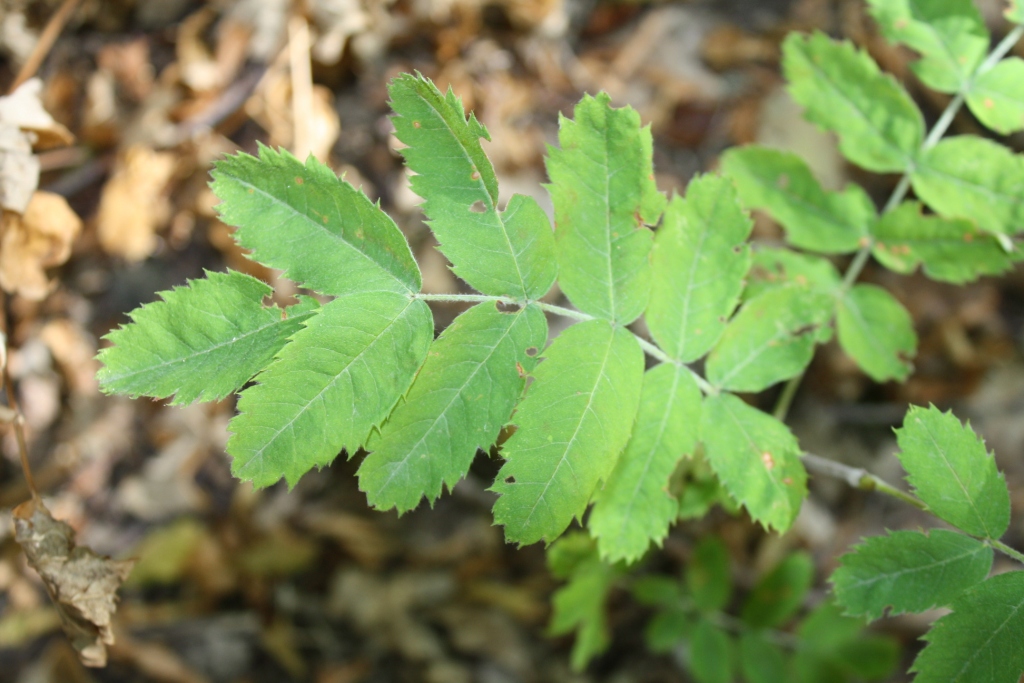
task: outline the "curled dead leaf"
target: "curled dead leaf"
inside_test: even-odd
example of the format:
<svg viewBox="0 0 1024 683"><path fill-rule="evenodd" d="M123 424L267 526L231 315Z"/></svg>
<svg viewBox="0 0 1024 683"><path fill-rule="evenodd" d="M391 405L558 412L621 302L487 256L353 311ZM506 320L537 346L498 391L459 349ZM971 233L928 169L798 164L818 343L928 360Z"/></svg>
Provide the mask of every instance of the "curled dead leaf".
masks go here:
<svg viewBox="0 0 1024 683"><path fill-rule="evenodd" d="M18 294L26 298L38 300L44 298L50 290L50 284L44 269L62 264L69 258L73 241L81 231L82 221L62 196L44 191L35 191L23 215L8 211L3 214L2 235L0 239L0 285L5 291Z"/></svg>
<svg viewBox="0 0 1024 683"><path fill-rule="evenodd" d="M156 230L170 218L170 206L165 190L175 170L176 160L174 153L160 152L141 145L135 145L128 149L118 163L113 175L104 187L97 216L98 238L104 250L129 261L139 261L149 256L156 247Z"/></svg>
<svg viewBox="0 0 1024 683"><path fill-rule="evenodd" d="M114 637L111 627L111 617L116 609L116 591L131 571L134 561L117 561L99 556L88 548L76 545L74 530L67 524L53 518L41 501L34 499L18 506L13 513L16 540L25 552L29 563L39 574L61 618L63 628L85 666L104 667L107 659L106 646L114 643Z"/></svg>

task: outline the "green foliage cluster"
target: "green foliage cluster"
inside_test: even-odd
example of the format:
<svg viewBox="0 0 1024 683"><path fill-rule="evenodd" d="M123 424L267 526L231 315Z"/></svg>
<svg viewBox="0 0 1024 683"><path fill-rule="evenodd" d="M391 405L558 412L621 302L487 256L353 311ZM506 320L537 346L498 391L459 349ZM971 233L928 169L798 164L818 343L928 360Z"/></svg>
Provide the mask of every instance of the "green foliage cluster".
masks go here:
<svg viewBox="0 0 1024 683"><path fill-rule="evenodd" d="M859 186L827 191L796 155L754 145L727 151L721 173L697 176L682 196L665 197L654 185L651 133L631 107L613 108L607 95L585 96L559 124L558 145L546 157L556 227L533 198L515 194L501 207L497 177L480 143L489 133L450 91L445 95L421 75L400 75L389 84L395 130L426 218L454 272L479 294L427 295L406 238L378 205L322 164L261 146L258 157L240 153L217 163L212 178L221 214L251 258L317 295L282 310L262 303L270 288L240 272L210 273L131 313L132 322L110 333L99 378L105 391L185 403L240 394L228 444L234 474L259 486L297 479L339 455L366 452L357 476L371 506L400 513L436 499L465 475L479 450L495 452L504 461L494 483L494 517L510 543L553 543L577 520L588 530L559 540L550 550L552 572L570 582L555 597L554 633L577 630L577 667L608 645L600 600L680 518L699 516L715 503L740 508L768 530L786 531L808 491L800 446L784 422L737 397L801 377L818 345L833 339L875 381L906 379L917 343L909 312L887 290L856 280L870 256L891 270L958 284L1008 270L1020 257L1010 238L1024 229L1024 162L1001 145L973 134L941 138L962 103L990 129L1004 134L1024 129L1024 61L1003 57L1024 31L1020 26L990 54L988 31L971 0L870 0L885 37L919 52L913 71L924 84L955 98L930 133L914 100L863 51L819 33L787 37L782 64L792 94L812 122L836 134L845 158L866 170L903 176L890 201L880 210ZM1021 572L988 579L992 552L1009 521L1005 487L984 447L956 419L932 409L912 409L900 434L903 461L923 506L963 532L898 532L869 540L848 556L834 579L839 606L864 617L950 605L954 612L938 622L915 666L919 680L1014 682L1024 667ZM699 654L739 651L743 677L751 681L783 680L742 664L762 660L793 667L802 682L878 675L883 658L862 656L861 626L824 605L801 622L796 656L783 656L767 632L788 622L800 606L813 572L805 555L794 555L763 580L740 608L738 642L718 617L731 591L721 547L699 546L683 584L636 584L637 597L663 605L648 634L655 650L684 639L691 643L689 666L699 681L731 681L730 659ZM789 248L753 248L748 209L763 210L783 227ZM474 303L435 339L429 300ZM550 341L546 313L566 316L575 323ZM555 281L573 308L546 302ZM626 327L643 316L650 341ZM842 277L832 259L854 255ZM1006 16L1024 22L1016 5Z"/></svg>

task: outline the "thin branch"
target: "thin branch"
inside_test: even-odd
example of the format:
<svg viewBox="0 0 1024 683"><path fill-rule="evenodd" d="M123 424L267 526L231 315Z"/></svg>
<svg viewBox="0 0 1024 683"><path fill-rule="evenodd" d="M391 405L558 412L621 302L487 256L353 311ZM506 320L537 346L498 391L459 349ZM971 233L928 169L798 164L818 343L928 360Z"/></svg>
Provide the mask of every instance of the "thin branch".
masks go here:
<svg viewBox="0 0 1024 683"><path fill-rule="evenodd" d="M18 407L13 385L5 365L2 369L3 381L6 391L8 403L8 407L12 413L11 423L15 433L19 454L19 458L28 489L33 500L41 500L28 459L27 444L24 429L24 419Z"/></svg>
<svg viewBox="0 0 1024 683"><path fill-rule="evenodd" d="M10 94L36 73L48 54L80 0L64 0L63 4L49 20L29 56L23 64L15 78L7 90Z"/></svg>
<svg viewBox="0 0 1024 683"><path fill-rule="evenodd" d="M806 468L810 471L840 479L844 481L853 488L866 491L878 491L898 499L924 511L930 511L926 504L911 494L901 490L875 475L862 468L856 468L825 458L810 453L806 453L800 456Z"/></svg>

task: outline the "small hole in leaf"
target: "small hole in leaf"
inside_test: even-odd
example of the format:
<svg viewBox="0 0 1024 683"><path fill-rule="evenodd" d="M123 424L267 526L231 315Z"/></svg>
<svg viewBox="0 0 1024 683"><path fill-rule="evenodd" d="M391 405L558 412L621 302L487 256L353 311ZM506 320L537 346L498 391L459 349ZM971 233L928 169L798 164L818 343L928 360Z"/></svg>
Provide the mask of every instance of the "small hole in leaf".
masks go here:
<svg viewBox="0 0 1024 683"><path fill-rule="evenodd" d="M525 350L526 355L530 357L534 357L538 354L538 349L535 347L530 347Z"/></svg>
<svg viewBox="0 0 1024 683"><path fill-rule="evenodd" d="M482 200L478 200L470 206L470 211L474 213L485 213L487 209L485 204Z"/></svg>
<svg viewBox="0 0 1024 683"><path fill-rule="evenodd" d="M500 301L495 302L497 310L503 313L514 313L518 311L520 307L518 304L512 303L508 303Z"/></svg>
<svg viewBox="0 0 1024 683"><path fill-rule="evenodd" d="M514 476L510 476L505 478L504 483L509 484L515 484L516 482Z"/></svg>

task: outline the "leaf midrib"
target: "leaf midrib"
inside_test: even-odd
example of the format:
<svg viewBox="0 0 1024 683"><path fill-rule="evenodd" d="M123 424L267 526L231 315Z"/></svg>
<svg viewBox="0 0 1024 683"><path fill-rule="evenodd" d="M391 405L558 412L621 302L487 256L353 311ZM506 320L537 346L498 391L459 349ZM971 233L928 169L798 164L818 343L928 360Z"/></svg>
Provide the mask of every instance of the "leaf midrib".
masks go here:
<svg viewBox="0 0 1024 683"><path fill-rule="evenodd" d="M244 465L247 466L254 460L258 458L262 461L264 453L297 420L330 388L371 348L397 323L418 299L409 299L407 305L395 314L394 318L377 334L373 341L365 347L357 354L351 358L347 364L315 395L304 404L289 421L273 434L260 449L252 453ZM239 417L243 416L240 412Z"/></svg>
<svg viewBox="0 0 1024 683"><path fill-rule="evenodd" d="M191 360L210 353L229 345L236 343L270 328L289 322L298 321L316 314L318 310L303 313L281 320L273 320L262 326L226 341L217 344L192 354L173 358L169 360L134 371L114 376L108 376L104 378L105 382L123 381L144 373L155 372L166 366Z"/></svg>
<svg viewBox="0 0 1024 683"><path fill-rule="evenodd" d="M593 389L589 392L586 405L580 414L579 419L572 435L568 441L564 443L564 447L558 463L541 491L537 496L536 500L522 524L523 529L529 528L530 522L534 513L545 498L547 491L556 477L563 464L567 464L572 470L572 465L568 461L568 455L577 439L588 414L592 412L591 407L594 401L594 397L602 380L606 378L608 361L616 336L615 330L612 328L600 367L600 371L596 373L593 385Z"/></svg>
<svg viewBox="0 0 1024 683"><path fill-rule="evenodd" d="M479 176L475 181L488 199L488 209L496 218L508 249L508 253L515 267L523 298L528 298L527 287L516 253L512 245L505 223L505 218L497 209L497 198L491 195L483 179L483 172L477 169ZM449 123L443 112L429 99L421 95L417 89L416 94L435 114L449 132L456 145L473 168L477 168L478 165L455 131Z"/></svg>
<svg viewBox="0 0 1024 683"><path fill-rule="evenodd" d="M494 355L503 342L509 337L513 328L519 320L518 317L527 309L523 308L515 313L516 319L511 322L491 348L484 359L480 361L443 408L415 444L409 448L405 457L393 464L391 474L388 478L377 490L377 496L382 495L398 472L426 439L436 426L445 416L450 407ZM442 485L446 483L442 475ZM474 448L481 448L478 443Z"/></svg>
<svg viewBox="0 0 1024 683"><path fill-rule="evenodd" d="M300 211L296 207L259 186L228 172L224 172L226 177L230 178L243 187L258 193L274 204L287 209L292 212L293 216L302 219L309 225L315 227L317 232L325 233L342 244L350 251L370 262L376 268L384 273L401 287L400 293L406 293L415 294L415 290L387 268L368 254L360 250L341 233L333 232L307 214ZM337 196L331 195L337 210ZM290 268L285 271L290 272Z"/></svg>

